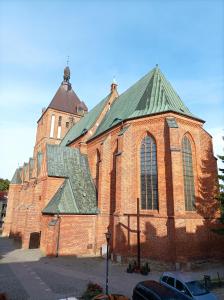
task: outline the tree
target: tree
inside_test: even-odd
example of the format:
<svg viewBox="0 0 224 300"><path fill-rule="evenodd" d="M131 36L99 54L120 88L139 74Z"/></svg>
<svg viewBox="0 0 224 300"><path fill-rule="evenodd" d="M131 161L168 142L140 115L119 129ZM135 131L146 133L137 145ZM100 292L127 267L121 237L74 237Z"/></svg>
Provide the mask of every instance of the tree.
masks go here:
<svg viewBox="0 0 224 300"><path fill-rule="evenodd" d="M224 170L223 168L219 168L219 171L222 173L218 175L219 181L219 193L217 199L219 201L220 205L220 220L223 225L224 223ZM224 235L224 228L215 228L217 229L212 229L212 231L218 234ZM224 156L222 156L218 155L218 158L223 161L221 162L224 163Z"/></svg>
<svg viewBox="0 0 224 300"><path fill-rule="evenodd" d="M9 188L10 181L7 179L0 178L0 191L7 191Z"/></svg>
<svg viewBox="0 0 224 300"><path fill-rule="evenodd" d="M221 218L221 222L224 224L224 168L219 168L220 173L221 172L218 176L220 182L219 183L219 193L218 200L220 203ZM224 156L218 156L218 157L222 162L224 165Z"/></svg>

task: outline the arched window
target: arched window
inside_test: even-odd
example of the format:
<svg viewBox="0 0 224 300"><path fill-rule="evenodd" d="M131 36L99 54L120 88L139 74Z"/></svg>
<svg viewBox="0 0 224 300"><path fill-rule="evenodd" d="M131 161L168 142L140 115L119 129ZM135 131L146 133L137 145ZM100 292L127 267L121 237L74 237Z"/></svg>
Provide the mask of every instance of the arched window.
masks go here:
<svg viewBox="0 0 224 300"><path fill-rule="evenodd" d="M141 146L141 154L140 152L141 158L141 208L144 209L158 209L158 187L157 164L156 145L154 140L151 136L147 135L142 141Z"/></svg>
<svg viewBox="0 0 224 300"><path fill-rule="evenodd" d="M99 150L97 148L96 155L96 188L97 194L98 196L99 182L99 177L100 167L100 163L101 159Z"/></svg>
<svg viewBox="0 0 224 300"><path fill-rule="evenodd" d="M185 210L190 211L196 210L195 209L195 197L194 178L192 162L192 154L191 145L189 140L185 135L182 141L182 147L183 167L184 184L185 198Z"/></svg>

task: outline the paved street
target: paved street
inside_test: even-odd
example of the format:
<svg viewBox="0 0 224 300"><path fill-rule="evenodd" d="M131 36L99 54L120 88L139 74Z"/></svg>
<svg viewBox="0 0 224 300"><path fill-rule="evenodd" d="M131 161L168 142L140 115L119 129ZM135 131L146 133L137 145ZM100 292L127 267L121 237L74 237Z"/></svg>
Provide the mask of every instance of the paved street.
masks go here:
<svg viewBox="0 0 224 300"><path fill-rule="evenodd" d="M105 260L100 258L86 258L64 257L52 258L44 257L38 249L26 250L17 248L13 240L0 237L0 292L4 292L13 300L27 299L44 300L62 299L68 297L80 297L89 281L105 286ZM110 292L115 293L121 293L131 297L132 290L136 283L143 280L150 279L158 280L161 272L152 268L152 272L147 276L136 274L127 274L125 266L117 264L110 264L110 273L109 284ZM212 268L205 265L195 272L200 279L205 274L209 274L213 276L217 276L217 271L222 275L224 271L223 265L215 264ZM224 299L224 291L220 289L218 292L220 300Z"/></svg>

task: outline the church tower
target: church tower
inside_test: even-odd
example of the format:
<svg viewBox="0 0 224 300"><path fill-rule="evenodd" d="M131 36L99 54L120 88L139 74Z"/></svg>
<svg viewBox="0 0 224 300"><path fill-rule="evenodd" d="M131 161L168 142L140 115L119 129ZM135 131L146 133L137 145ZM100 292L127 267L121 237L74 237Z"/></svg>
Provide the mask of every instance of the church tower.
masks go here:
<svg viewBox="0 0 224 300"><path fill-rule="evenodd" d="M88 109L83 101L81 101L73 90L70 81L70 70L68 66L65 67L64 72L63 80L55 95L50 103L47 108L42 109L42 114L37 123L38 123L36 137L36 141L34 149L34 157L37 152L42 152L46 144L60 144L61 141L70 128L82 118L88 110Z"/></svg>

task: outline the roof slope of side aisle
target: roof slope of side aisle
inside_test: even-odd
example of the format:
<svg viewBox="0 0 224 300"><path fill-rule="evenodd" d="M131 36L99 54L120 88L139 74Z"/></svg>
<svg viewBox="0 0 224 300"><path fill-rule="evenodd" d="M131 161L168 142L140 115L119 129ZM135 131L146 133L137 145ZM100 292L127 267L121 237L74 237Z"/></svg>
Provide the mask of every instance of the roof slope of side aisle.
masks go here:
<svg viewBox="0 0 224 300"><path fill-rule="evenodd" d="M48 143L46 152L47 160L47 168L48 176L65 178L64 182L49 202L42 212L45 214L54 214L58 213L71 214L97 214L98 212L97 204L95 187L91 177L88 161L86 155L80 153L79 149L73 149L69 147L65 147L58 145L49 145Z"/></svg>
<svg viewBox="0 0 224 300"><path fill-rule="evenodd" d="M18 167L20 168L17 168L11 180L10 184L22 184L22 180L21 175L22 171L22 167Z"/></svg>
<svg viewBox="0 0 224 300"><path fill-rule="evenodd" d="M182 101L171 85L162 73L158 67L157 67L143 77L137 82L117 98L117 99L112 105L110 110L105 116L95 133L90 140L101 134L109 129L125 120L137 118L150 115L172 111L182 115L196 119L200 121L204 122L192 114Z"/></svg>

